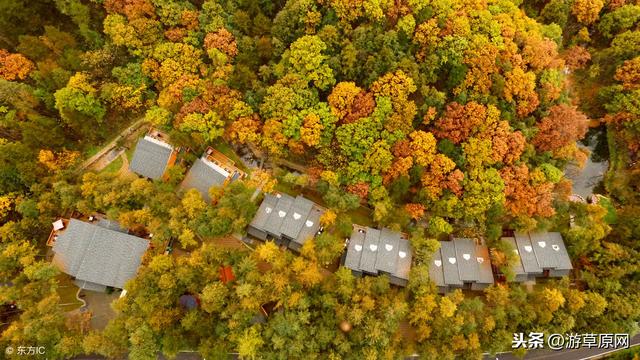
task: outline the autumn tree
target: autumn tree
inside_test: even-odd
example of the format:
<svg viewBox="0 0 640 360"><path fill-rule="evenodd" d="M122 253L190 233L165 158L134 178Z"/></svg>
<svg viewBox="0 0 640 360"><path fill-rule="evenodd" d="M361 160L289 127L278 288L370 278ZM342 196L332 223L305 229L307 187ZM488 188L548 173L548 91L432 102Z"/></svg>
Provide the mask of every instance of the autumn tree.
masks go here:
<svg viewBox="0 0 640 360"><path fill-rule="evenodd" d="M55 92L55 105L62 118L69 127L86 136L91 136L94 132L94 126L102 122L102 120L106 113L106 109L101 103L97 96L97 90L89 75L84 73L77 73L70 78L67 86Z"/></svg>
<svg viewBox="0 0 640 360"><path fill-rule="evenodd" d="M531 141L540 151L549 151L556 150L572 143L583 137L587 130L589 119L575 107L563 104L550 108L549 113L537 126L539 131Z"/></svg>
<svg viewBox="0 0 640 360"><path fill-rule="evenodd" d="M552 203L553 198L552 196L553 184L544 178L540 179L535 179L532 175L525 164L518 166L506 167L501 170L500 175L505 185L505 206L513 215L530 217L537 216L548 217L554 214Z"/></svg>
<svg viewBox="0 0 640 360"><path fill-rule="evenodd" d="M440 138L445 138L450 140L456 144L463 142L470 136L477 126L479 126L487 116L486 108L482 105L475 102L471 102L464 105L454 102L446 106L446 110L443 116L437 120L435 124L436 128L434 134Z"/></svg>
<svg viewBox="0 0 640 360"><path fill-rule="evenodd" d="M572 6L572 12L580 23L587 25L594 23L598 19L600 11L604 6L604 2L601 0L575 0Z"/></svg>
<svg viewBox="0 0 640 360"><path fill-rule="evenodd" d="M517 112L519 116L526 116L535 110L540 103L539 98L535 90L536 74L530 71L526 72L521 68L517 67L507 73L505 77L504 96L506 100L510 102L515 101L517 108Z"/></svg>
<svg viewBox="0 0 640 360"><path fill-rule="evenodd" d="M634 90L640 87L640 56L630 60L628 60L623 63L623 65L616 69L614 79L622 83L626 90Z"/></svg>
<svg viewBox="0 0 640 360"><path fill-rule="evenodd" d="M11 81L16 80L24 80L34 68L34 63L21 54L12 54L4 49L0 49L0 75L3 79Z"/></svg>
<svg viewBox="0 0 640 360"><path fill-rule="evenodd" d="M307 80L313 82L315 86L323 90L334 84L335 80L332 69L326 63L326 55L322 54L326 49L326 45L318 36L306 35L296 40L291 46L289 60L295 72Z"/></svg>
<svg viewBox="0 0 640 360"><path fill-rule="evenodd" d="M568 68L573 71L584 68L591 58L589 51L582 46L574 45L566 50L563 54L563 57Z"/></svg>

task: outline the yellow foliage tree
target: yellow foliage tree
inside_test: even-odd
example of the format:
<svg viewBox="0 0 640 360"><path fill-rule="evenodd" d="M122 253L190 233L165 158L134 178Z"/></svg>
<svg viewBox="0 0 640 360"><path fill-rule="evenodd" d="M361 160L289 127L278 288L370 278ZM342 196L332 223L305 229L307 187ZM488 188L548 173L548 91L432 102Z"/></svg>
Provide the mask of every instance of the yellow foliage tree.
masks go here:
<svg viewBox="0 0 640 360"><path fill-rule="evenodd" d="M76 151L65 150L55 153L50 150L40 150L38 157L38 161L45 166L51 171L55 171L68 168L76 162L80 158L80 153Z"/></svg>
<svg viewBox="0 0 640 360"><path fill-rule="evenodd" d="M575 0L572 7L572 12L576 17L579 22L585 25L589 25L595 22L598 18L600 12L604 6L604 2L601 0Z"/></svg>

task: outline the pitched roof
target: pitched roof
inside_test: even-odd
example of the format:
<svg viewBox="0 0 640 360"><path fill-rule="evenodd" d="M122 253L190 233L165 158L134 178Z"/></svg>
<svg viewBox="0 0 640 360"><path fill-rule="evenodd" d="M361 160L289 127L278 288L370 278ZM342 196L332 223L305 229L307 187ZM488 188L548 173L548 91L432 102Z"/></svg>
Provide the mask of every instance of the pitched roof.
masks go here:
<svg viewBox="0 0 640 360"><path fill-rule="evenodd" d="M539 265L535 254L528 233L515 233L515 238L518 250L523 267L525 272L531 274L537 274L542 273L542 269Z"/></svg>
<svg viewBox="0 0 640 360"><path fill-rule="evenodd" d="M398 256L395 273L394 271L393 274L394 276L402 279L408 280L411 267L412 259L412 253L409 241L405 239L400 238L398 242Z"/></svg>
<svg viewBox="0 0 640 360"><path fill-rule="evenodd" d="M349 241L345 258L344 262L344 266L348 268L353 270L360 271L359 266L365 239L366 233L365 228L354 228Z"/></svg>
<svg viewBox="0 0 640 360"><path fill-rule="evenodd" d="M556 268L556 269L561 270L572 270L573 268L570 258L561 235L559 232L547 232L548 237L551 247L556 253L557 258L558 262Z"/></svg>
<svg viewBox="0 0 640 360"><path fill-rule="evenodd" d="M360 260L359 269L366 272L371 273L377 273L377 270L375 266L378 251L379 251L380 234L380 230L371 228L367 228L364 241L362 255Z"/></svg>
<svg viewBox="0 0 640 360"><path fill-rule="evenodd" d="M538 264L542 269L556 268L557 265L559 265L559 260L556 255L556 252L552 248L546 233L529 233L529 235Z"/></svg>
<svg viewBox="0 0 640 360"><path fill-rule="evenodd" d="M484 245L477 245L473 239L465 238L455 238L451 241L440 241L440 248L434 253L429 269L429 273L431 278L437 286L459 286L465 283L490 284L494 283L493 272L490 261L488 248Z"/></svg>
<svg viewBox="0 0 640 360"><path fill-rule="evenodd" d="M277 236L281 236L281 230L280 230L285 218L289 213L289 211L295 199L286 194L277 194L276 196L278 199L276 206L269 216L264 228L266 231Z"/></svg>
<svg viewBox="0 0 640 360"><path fill-rule="evenodd" d="M308 216L304 223L304 225L300 231L297 237L294 241L299 244L303 245L309 238L313 238L317 232L320 226L320 218L324 212L323 210L314 205L310 211Z"/></svg>
<svg viewBox="0 0 640 360"><path fill-rule="evenodd" d="M265 197L251 223L250 226L258 230L269 233L275 236L280 237L285 236L297 244L302 245L310 238L314 237L320 226L320 218L324 212L322 208L313 202L299 195L295 198L285 194L272 195L268 194Z"/></svg>
<svg viewBox="0 0 640 360"><path fill-rule="evenodd" d="M149 241L118 231L111 230L100 226L74 219L70 219L66 229L60 233L53 247L55 253L53 261L61 270L77 279L122 289L126 281L134 277L140 264L142 257L149 245Z"/></svg>
<svg viewBox="0 0 640 360"><path fill-rule="evenodd" d="M373 274L386 273L398 279L408 280L412 259L412 253L409 241L403 238L401 234L386 228L380 230L371 228L354 225L353 231L349 240L343 265L351 270Z"/></svg>
<svg viewBox="0 0 640 360"><path fill-rule="evenodd" d="M443 264L441 250L439 247L433 254L429 269L429 275L432 281L438 286L446 286L444 278Z"/></svg>
<svg viewBox="0 0 640 360"><path fill-rule="evenodd" d="M479 283L486 284L490 284L494 283L493 272L490 261L489 252L488 247L480 245L476 245L476 249L475 254L478 265L479 275L477 281Z"/></svg>
<svg viewBox="0 0 640 360"><path fill-rule="evenodd" d="M264 195L264 198L250 225L255 228L260 230L264 229L271 213L276 206L279 199L274 195L268 193Z"/></svg>
<svg viewBox="0 0 640 360"><path fill-rule="evenodd" d="M146 136L138 141L131 161L129 167L130 170L145 177L153 179L160 179L163 175L165 171L173 150L172 146L150 136Z"/></svg>
<svg viewBox="0 0 640 360"><path fill-rule="evenodd" d="M292 239L297 239L298 236L313 206L313 202L303 197L299 196L294 200L289 212L284 219L280 230L282 234Z"/></svg>
<svg viewBox="0 0 640 360"><path fill-rule="evenodd" d="M398 246L400 239L400 233L392 231L384 227L380 232L379 248L375 263L376 270L392 274L395 272L398 259Z"/></svg>
<svg viewBox="0 0 640 360"><path fill-rule="evenodd" d="M515 264L514 269L516 275L526 274L529 275L541 275L544 270L569 270L573 269L569 256L561 235L559 232L539 232L535 233L515 233L515 238L507 237L501 239L510 243L515 247L520 258L519 262Z"/></svg>
<svg viewBox="0 0 640 360"><path fill-rule="evenodd" d="M222 186L230 174L215 164L205 159L199 158L194 163L186 175L180 186L184 189L196 189L206 201L211 201L209 194L209 189L214 186Z"/></svg>
<svg viewBox="0 0 640 360"><path fill-rule="evenodd" d="M445 241L441 242L440 241L443 266L444 280L445 284L450 285L462 285L463 281L461 280L459 275L457 262L458 262L454 243L451 241Z"/></svg>
<svg viewBox="0 0 640 360"><path fill-rule="evenodd" d="M479 270L478 263L475 256L476 249L475 248L475 244L473 240L466 238L455 238L453 241L457 262L459 277L463 282L473 282L478 280L479 276Z"/></svg>
<svg viewBox="0 0 640 360"><path fill-rule="evenodd" d="M107 229L125 233L128 233L128 230L122 227L118 222L106 219L99 219L96 223L97 226L100 226Z"/></svg>

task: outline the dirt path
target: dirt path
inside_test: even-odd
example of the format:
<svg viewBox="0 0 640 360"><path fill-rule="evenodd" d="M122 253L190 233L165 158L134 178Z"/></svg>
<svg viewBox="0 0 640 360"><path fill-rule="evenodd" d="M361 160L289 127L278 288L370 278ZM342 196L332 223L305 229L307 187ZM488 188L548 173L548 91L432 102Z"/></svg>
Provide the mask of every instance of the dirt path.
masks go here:
<svg viewBox="0 0 640 360"><path fill-rule="evenodd" d="M86 169L91 170L100 171L107 167L110 163L114 161L124 153L125 149L118 147L112 149L105 154L99 159Z"/></svg>
<svg viewBox="0 0 640 360"><path fill-rule="evenodd" d="M123 152L119 155L122 159L122 165L118 172L118 176L126 176L131 173L129 169L129 163L128 158L126 152Z"/></svg>
<svg viewBox="0 0 640 360"><path fill-rule="evenodd" d="M121 132L117 137L99 151L93 156L88 159L81 164L78 170L84 170L90 167L104 156L112 151L116 147L118 142L122 139L128 137L146 123L143 117L135 122L126 129Z"/></svg>

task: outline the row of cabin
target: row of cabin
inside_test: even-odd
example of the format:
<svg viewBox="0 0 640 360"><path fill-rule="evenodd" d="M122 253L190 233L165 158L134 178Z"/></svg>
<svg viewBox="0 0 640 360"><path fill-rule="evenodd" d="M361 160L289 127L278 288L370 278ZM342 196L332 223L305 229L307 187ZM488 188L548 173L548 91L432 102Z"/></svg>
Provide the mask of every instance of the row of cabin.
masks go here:
<svg viewBox="0 0 640 360"><path fill-rule="evenodd" d="M320 224L320 219L325 209L319 205L299 195L295 198L286 194L266 194L255 216L247 228L247 234L264 241L271 240L298 253L306 242L320 234L323 230ZM370 228L355 226L347 251L343 257L343 264L352 270L357 275L374 275L385 274L389 275L391 283L401 286L407 285L412 256L409 242L403 234L386 229L379 230Z"/></svg>
<svg viewBox="0 0 640 360"><path fill-rule="evenodd" d="M129 234L115 222L91 217L86 221L75 219L55 221L48 243L54 253L53 263L66 273L74 277L78 287L93 290L103 290L107 287L122 288L127 280L133 278L149 245L149 241ZM393 285L407 286L412 262L412 249L405 235L387 228L378 229L354 225L352 234L347 240L341 263L358 276L375 276L385 274ZM323 231L319 220L325 209L302 196L294 197L283 194L266 194L265 198L247 229L248 234L262 240L271 240L298 253L304 244ZM488 248L474 239L454 238L450 241L441 241L429 265L429 274L441 294L456 289L481 290L494 283L494 274L490 259ZM571 261L560 233L554 232L538 233L518 233L502 239L511 244L519 259L514 268L516 282L531 282L540 277L560 277L568 275L572 269Z"/></svg>
<svg viewBox="0 0 640 360"><path fill-rule="evenodd" d="M53 262L64 272L74 277L79 287L94 290L103 290L107 287L123 288L125 282L134 277L149 244L148 240L131 235L114 222L90 217L87 222L76 219L56 221L47 244L53 248L54 255ZM378 229L354 225L341 263L356 275L387 275L393 285L407 286L412 261L412 252L409 241L403 234L386 228ZM248 234L261 240L271 240L298 253L305 243L322 232L320 220L326 209L302 196L293 197L285 194L266 194L254 218L247 228ZM455 238L450 241L443 241L431 260L429 270L430 276L442 293L457 288L480 290L493 284L494 276L487 247L473 239ZM560 233L516 233L511 237L502 238L512 245L519 259L514 269L517 282L534 281L539 277L559 277L568 275L572 266ZM210 147L192 166L181 185L185 189L196 188L208 201L211 186L223 186L229 182L245 176L230 159ZM165 178L167 169L175 163L177 152L167 141L165 134L152 130L138 142L130 166L133 172L152 179Z"/></svg>
<svg viewBox="0 0 640 360"><path fill-rule="evenodd" d="M342 265L350 269L356 276L369 275L375 276L383 274L388 275L390 283L400 286L407 286L412 260L412 251L409 242L403 234L386 228L378 229L354 225L352 234L348 241L347 248L342 260Z"/></svg>
<svg viewBox="0 0 640 360"><path fill-rule="evenodd" d="M322 231L320 224L320 219L325 211L325 209L300 195L294 198L286 194L266 194L254 218L247 228L247 233L261 240L273 240L278 244L289 248L294 251L299 252L304 244Z"/></svg>
<svg viewBox="0 0 640 360"><path fill-rule="evenodd" d="M485 245L476 243L473 239L455 238L451 241L440 241L440 248L435 252L430 264L429 270L430 276L438 288L439 292L444 293L457 288L473 290L481 290L494 283L493 269L490 263L489 251ZM536 233L517 233L512 237L501 238L512 245L514 253L518 256L518 261L513 268L516 282L535 282L536 278L547 277L561 277L569 275L573 268L560 232L538 232Z"/></svg>
<svg viewBox="0 0 640 360"><path fill-rule="evenodd" d="M239 169L232 160L214 149L209 147L201 157L197 159L189 170L181 184L181 189L196 189L206 201L211 201L209 189L214 186L223 186L247 175ZM153 180L166 179L168 169L175 164L178 150L169 143L167 135L153 129L138 141L129 168L133 172L139 175Z"/></svg>
<svg viewBox="0 0 640 360"><path fill-rule="evenodd" d="M472 290L481 290L493 284L494 278L489 256L488 248L484 245L478 244L473 239L463 238L455 238L451 241L440 241L440 248L436 250L431 261L429 271L430 277L438 288L439 292L444 293L453 288L460 288Z"/></svg>
<svg viewBox="0 0 640 360"><path fill-rule="evenodd" d="M409 241L403 234L386 228L378 229L353 224L353 231L346 244L346 250L342 257L342 265L350 269L357 276L367 275L374 276L385 274L389 277L391 283L400 286L407 286L412 260L412 252ZM254 218L247 229L248 234L260 240L273 240L278 244L298 252L305 243L323 231L318 222L325 209L302 196L292 197L286 194L266 195ZM473 290L482 290L494 283L494 273L488 247L474 239L462 238L454 238L450 241L441 241L439 249L434 253L429 269L430 276L442 294L457 288ZM539 277L561 277L569 274L572 268L568 254L560 233L553 232L543 233L517 233L512 237L502 238L512 244L519 260L514 269L516 282L533 281Z"/></svg>

